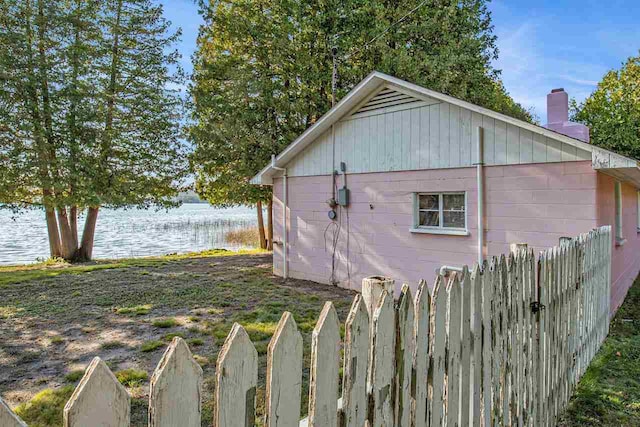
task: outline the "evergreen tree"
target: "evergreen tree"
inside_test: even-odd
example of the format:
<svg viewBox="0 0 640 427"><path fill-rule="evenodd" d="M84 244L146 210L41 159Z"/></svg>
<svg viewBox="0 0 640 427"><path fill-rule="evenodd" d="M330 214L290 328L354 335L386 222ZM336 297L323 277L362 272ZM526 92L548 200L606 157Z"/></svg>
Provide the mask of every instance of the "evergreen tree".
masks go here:
<svg viewBox="0 0 640 427"><path fill-rule="evenodd" d="M162 16L162 8L147 0L110 0L106 2L25 0L6 0L1 3L0 66L3 74L0 85L0 204L15 209L44 206L52 256L73 260L91 259L97 215L101 207L127 207L172 206L186 171L184 146L179 140L182 103L177 87L184 79L178 64L178 53L170 49L180 35L169 33L169 24ZM87 214L82 237L78 238L78 214L85 209Z"/></svg>
<svg viewBox="0 0 640 427"><path fill-rule="evenodd" d="M249 185L249 179L275 155L331 107L333 48L337 51L339 83L337 94L338 99L369 73L378 70L530 122L532 116L508 96L491 61L498 57L487 0L432 0L418 4L409 0L325 0L310 2L295 0L221 0L210 3L200 2L206 24L201 28L195 60L192 87L194 124L189 132L196 149L192 160L197 176L197 191L214 205L259 204L270 199L270 189Z"/></svg>

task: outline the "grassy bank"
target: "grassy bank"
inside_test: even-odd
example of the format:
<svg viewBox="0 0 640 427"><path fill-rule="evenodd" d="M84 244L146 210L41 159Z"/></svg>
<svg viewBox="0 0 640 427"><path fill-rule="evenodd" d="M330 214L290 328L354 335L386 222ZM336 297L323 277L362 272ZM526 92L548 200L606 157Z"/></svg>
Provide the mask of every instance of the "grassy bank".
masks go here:
<svg viewBox="0 0 640 427"><path fill-rule="evenodd" d="M640 279L637 279L629 291L625 301L612 321L609 335L580 382L560 425L569 427L603 427L640 426Z"/></svg>
<svg viewBox="0 0 640 427"><path fill-rule="evenodd" d="M89 263L75 264L68 263L61 259L51 259L44 262L33 264L0 267L0 286L14 284L34 280L40 280L57 276L63 274L81 274L94 271L135 267L156 267L174 261L188 259L268 253L259 249L250 249L238 251L230 251L222 249L211 250L193 253L134 258L97 260Z"/></svg>
<svg viewBox="0 0 640 427"><path fill-rule="evenodd" d="M97 262L85 265L52 264L0 268L0 362L0 394L31 425L60 426L62 407L91 359L97 355L104 359L132 396L132 426L145 426L149 379L167 345L175 335L184 337L204 370L204 425L211 425L215 369L218 351L234 321L246 328L260 355L258 402L260 413L263 407L267 344L283 311L291 311L302 333L305 347L304 389L308 387L309 356L311 333L324 301L332 299L343 323L353 296L352 292L299 280L284 281L271 275L271 255L260 251L246 251L240 254L224 251L213 251L205 253Z"/></svg>

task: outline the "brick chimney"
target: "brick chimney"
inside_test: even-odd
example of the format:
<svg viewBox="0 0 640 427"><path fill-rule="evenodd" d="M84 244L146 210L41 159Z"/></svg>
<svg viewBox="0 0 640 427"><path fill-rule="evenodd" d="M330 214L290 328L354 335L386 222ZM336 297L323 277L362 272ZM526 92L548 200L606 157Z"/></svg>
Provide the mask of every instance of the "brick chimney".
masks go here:
<svg viewBox="0 0 640 427"><path fill-rule="evenodd" d="M589 128L582 124L569 121L568 108L568 95L562 87L551 91L547 96L547 123L545 127L561 134L589 143Z"/></svg>

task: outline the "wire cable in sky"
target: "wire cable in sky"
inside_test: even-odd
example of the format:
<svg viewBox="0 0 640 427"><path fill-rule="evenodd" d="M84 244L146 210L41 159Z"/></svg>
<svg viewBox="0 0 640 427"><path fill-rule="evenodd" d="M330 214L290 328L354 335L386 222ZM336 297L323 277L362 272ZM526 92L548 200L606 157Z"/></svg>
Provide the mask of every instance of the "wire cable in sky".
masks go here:
<svg viewBox="0 0 640 427"><path fill-rule="evenodd" d="M368 42L364 44L361 48L350 54L347 54L344 58L345 60L350 58L351 56L356 54L362 51L378 39L384 35L390 30L397 25L403 22L407 18L414 13L421 7L426 4L430 0L425 0L420 3L414 8L403 16L397 21L393 23L380 33L374 37Z"/></svg>

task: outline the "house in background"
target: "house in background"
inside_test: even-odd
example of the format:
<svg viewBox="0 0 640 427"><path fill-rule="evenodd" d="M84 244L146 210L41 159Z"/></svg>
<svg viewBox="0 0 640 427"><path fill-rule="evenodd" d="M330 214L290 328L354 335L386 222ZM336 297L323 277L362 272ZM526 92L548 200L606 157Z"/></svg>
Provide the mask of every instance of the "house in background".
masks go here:
<svg viewBox="0 0 640 427"><path fill-rule="evenodd" d="M416 85L375 71L360 83L335 106L276 157L251 182L274 187L274 274L359 289L362 278L373 275L385 275L394 278L398 287L404 282L415 286L420 278L432 283L438 270L444 266L458 268L508 251L511 243L525 243L537 251L556 245L561 237L572 237L601 225L613 225L612 308L618 308L640 269L640 170L637 161L588 144L588 128L568 121L568 95L561 89L548 94L548 126L540 127Z"/></svg>

